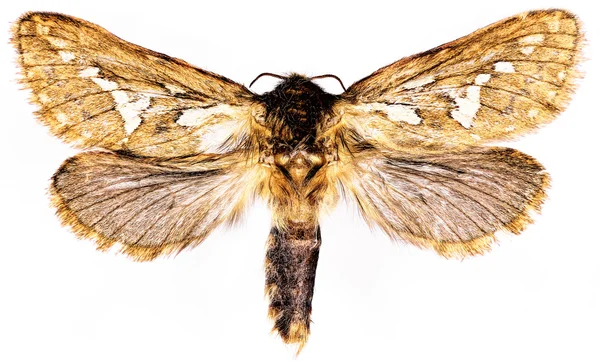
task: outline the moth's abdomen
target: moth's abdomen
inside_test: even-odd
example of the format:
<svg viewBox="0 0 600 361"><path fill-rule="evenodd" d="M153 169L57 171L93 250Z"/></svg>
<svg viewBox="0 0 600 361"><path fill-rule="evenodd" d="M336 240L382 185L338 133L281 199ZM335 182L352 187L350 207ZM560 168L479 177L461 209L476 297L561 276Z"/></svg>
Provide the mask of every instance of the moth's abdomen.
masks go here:
<svg viewBox="0 0 600 361"><path fill-rule="evenodd" d="M274 322L274 328L286 343L297 343L299 353L309 337L311 306L319 251L321 240L319 226L311 222L296 223L288 222L284 225L273 226L269 236L265 263L266 275L265 293L270 301L268 315Z"/></svg>

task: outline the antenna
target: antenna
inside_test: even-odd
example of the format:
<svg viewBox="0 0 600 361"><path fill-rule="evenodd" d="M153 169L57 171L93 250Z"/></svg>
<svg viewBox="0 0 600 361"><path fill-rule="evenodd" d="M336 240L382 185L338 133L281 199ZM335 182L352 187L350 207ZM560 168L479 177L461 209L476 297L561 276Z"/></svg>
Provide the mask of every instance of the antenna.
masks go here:
<svg viewBox="0 0 600 361"><path fill-rule="evenodd" d="M249 88L260 78L264 76L269 76L274 77L280 79L285 79L285 77L283 76L272 73L265 72L260 74L250 83Z"/></svg>
<svg viewBox="0 0 600 361"><path fill-rule="evenodd" d="M331 74L326 74L322 75L316 76L310 78L310 80L312 80L324 78L333 78L337 80L340 84L344 91L346 91L347 90L343 83L341 79L335 75Z"/></svg>

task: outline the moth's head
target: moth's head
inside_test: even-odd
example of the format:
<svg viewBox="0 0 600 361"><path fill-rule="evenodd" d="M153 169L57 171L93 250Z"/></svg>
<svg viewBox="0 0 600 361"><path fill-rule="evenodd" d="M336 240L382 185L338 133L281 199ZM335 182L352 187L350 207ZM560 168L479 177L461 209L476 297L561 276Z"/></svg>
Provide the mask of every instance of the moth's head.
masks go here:
<svg viewBox="0 0 600 361"><path fill-rule="evenodd" d="M286 91L296 91L306 93L315 93L317 94L322 93L329 94L323 89L313 81L317 79L328 78L334 78L339 82L344 91L346 90L340 78L332 74L328 74L311 77L296 73L292 73L286 76L270 73L261 73L250 83L249 88L259 79L265 76L269 76L277 78L281 80L273 90L264 94L285 94Z"/></svg>
<svg viewBox="0 0 600 361"><path fill-rule="evenodd" d="M283 76L267 73L262 73L257 79L265 75L275 76L281 80L273 90L266 92L260 96L261 100L267 105L267 109L274 110L281 108L284 110L288 108L300 109L307 108L321 108L323 110L332 103L336 96L326 91L313 81L324 76L310 77L295 73Z"/></svg>
<svg viewBox="0 0 600 361"><path fill-rule="evenodd" d="M266 107L265 124L271 127L275 137L292 146L315 138L317 129L319 129L326 115L331 113L332 107L338 96L327 92L313 81L316 77L309 78L303 75L293 73L286 76L271 75L281 79L274 89L258 96Z"/></svg>
<svg viewBox="0 0 600 361"><path fill-rule="evenodd" d="M273 90L264 93L263 96L267 98L272 97L288 97L298 93L325 93L325 91L318 85L311 80L313 79L304 75L293 73L285 76L269 73L262 73L250 83L250 87L259 79L265 76L269 76L277 78L281 80Z"/></svg>

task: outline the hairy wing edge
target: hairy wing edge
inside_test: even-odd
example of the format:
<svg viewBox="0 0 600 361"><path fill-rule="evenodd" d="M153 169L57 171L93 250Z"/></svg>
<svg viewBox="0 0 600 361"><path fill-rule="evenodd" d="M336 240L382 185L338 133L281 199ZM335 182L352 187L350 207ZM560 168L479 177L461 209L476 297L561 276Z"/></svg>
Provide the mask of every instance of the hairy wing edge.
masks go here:
<svg viewBox="0 0 600 361"><path fill-rule="evenodd" d="M413 174L407 178L429 184L424 179L428 176L445 178L450 186L433 183L428 186L411 188L413 193L406 197L407 193L392 195L391 191L405 175L390 176L392 170L377 165L373 158L365 158L364 163L357 166L356 173L346 173L342 179L342 186L346 195L355 200L362 216L370 226L379 226L391 239L407 242L424 249L431 249L446 258L461 258L486 253L497 240L497 234L502 231L519 234L532 222L532 213L539 213L546 196L546 190L550 184L550 178L541 165L532 157L511 148L480 148L484 155L500 152L507 160L498 167L506 167L508 175L495 177L499 173L481 174L487 167L478 168L477 160L469 165L469 151L462 152L464 168L456 167L457 171L448 172L440 162L431 173L426 169L409 165L405 168ZM465 227L466 222L473 222L473 233L478 235L460 240L436 239L430 235L436 232L434 222L414 222L412 217L423 216L431 206L446 215L439 218L445 225L439 226L461 231L460 227ZM465 174L474 179L473 184L477 183L489 189L496 189L513 193L513 198L507 197L500 202L490 199L472 197L476 190L465 193L467 185L457 182L466 179ZM475 210L491 214L490 220L498 214L503 215L494 221L483 220L489 214L479 215ZM519 194L518 187L529 182L530 189ZM488 206L488 210L475 202L483 200ZM510 178L517 174L520 179L511 183ZM472 206L459 209L453 203L459 204ZM399 212L395 214L386 214L385 209ZM444 211L441 201L449 201ZM519 167L530 168L525 172L520 172ZM461 192L468 197L457 198ZM502 206L502 202L508 204L512 202L512 206ZM427 162L434 160L438 156L432 156ZM487 164L493 167L496 160ZM519 196L526 201L516 201ZM404 218L405 224L397 223ZM417 204L412 209L411 201ZM514 209L508 212L509 207ZM467 220L469 216L474 219ZM405 184L396 188L402 188Z"/></svg>
<svg viewBox="0 0 600 361"><path fill-rule="evenodd" d="M157 257L177 254L186 248L198 246L218 225L235 223L240 219L246 206L252 201L260 174L240 164L231 169L199 166L195 164L197 171L187 170L179 164L150 159L142 159L103 152L85 152L65 160L53 177L49 190L51 202L62 224L69 227L79 238L90 239L96 243L98 250L105 251L118 244L121 248L117 251L137 261L150 261ZM122 233L138 236L135 242L123 241L123 234L106 236L101 232L114 230L114 224L121 220L113 211L128 208L122 215L133 221L141 215L147 215L152 220L139 219L140 228L133 227ZM143 244L136 243L142 239L150 240L146 232L157 224L161 225L155 232L165 234L161 227L170 229L163 241ZM92 221L96 215L95 211L84 215L88 208L111 199L110 207L98 208L97 212L114 223L102 225ZM129 207L138 200L156 191L160 191L156 198L147 197L148 201L140 208ZM155 182L151 176L166 177L174 188L167 189L166 182ZM133 192L136 196L128 199L111 201L128 192ZM177 191L184 188L191 190L177 198ZM188 210L185 205L202 202ZM151 192L139 192L145 186ZM176 212L181 208L189 212ZM158 210L164 214L151 213ZM104 173L97 170L106 168ZM102 214L107 208L112 210ZM72 203L75 198L79 204ZM172 239L168 238L174 231ZM190 192L196 190L198 194Z"/></svg>

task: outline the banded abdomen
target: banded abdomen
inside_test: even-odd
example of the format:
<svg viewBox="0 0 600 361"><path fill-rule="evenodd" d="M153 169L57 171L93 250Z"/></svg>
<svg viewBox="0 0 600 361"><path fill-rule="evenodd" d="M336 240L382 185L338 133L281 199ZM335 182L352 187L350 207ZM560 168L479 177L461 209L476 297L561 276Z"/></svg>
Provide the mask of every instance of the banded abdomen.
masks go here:
<svg viewBox="0 0 600 361"><path fill-rule="evenodd" d="M268 315L274 322L274 328L286 343L297 343L299 353L309 336L311 308L319 250L321 243L320 230L318 224L311 222L303 222L297 223L290 221L284 224L274 225L271 230L268 241L265 264L266 276L265 292L270 301Z"/></svg>

